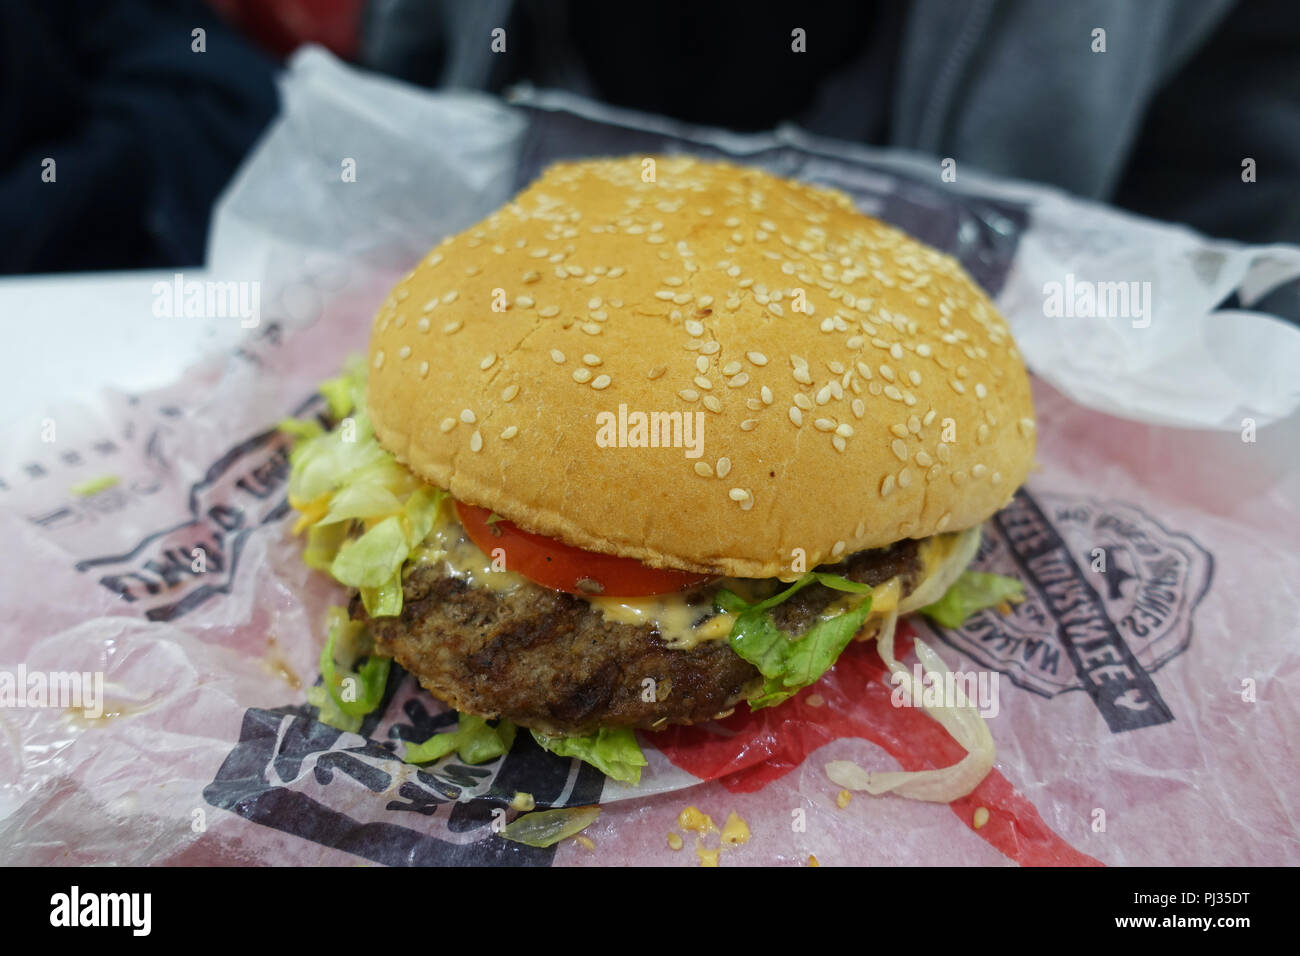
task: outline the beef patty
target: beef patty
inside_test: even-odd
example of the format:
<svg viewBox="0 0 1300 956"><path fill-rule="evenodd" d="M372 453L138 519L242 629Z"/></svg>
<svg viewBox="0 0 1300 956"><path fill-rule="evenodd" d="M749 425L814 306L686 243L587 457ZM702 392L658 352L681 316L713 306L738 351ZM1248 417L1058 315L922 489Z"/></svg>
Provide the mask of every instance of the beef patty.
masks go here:
<svg viewBox="0 0 1300 956"><path fill-rule="evenodd" d="M367 619L358 595L353 598L349 612L354 619L365 619L379 653L393 657L435 696L461 711L489 718L501 717L548 734L587 735L604 726L648 728L707 720L728 711L760 687L760 672L733 652L725 639L702 641L690 649L671 649L653 624L634 625L609 621L585 599L528 583L506 592L477 587L449 573L440 562L413 567L404 580L404 604L400 616ZM900 575L904 596L919 584L918 541L907 540L887 548L861 552L821 569L873 586ZM773 610L775 623L795 636L809 629L825 606L843 594L813 583ZM712 600L719 583L699 584L685 596L702 621L713 614ZM653 678L656 700L645 701L645 678Z"/></svg>

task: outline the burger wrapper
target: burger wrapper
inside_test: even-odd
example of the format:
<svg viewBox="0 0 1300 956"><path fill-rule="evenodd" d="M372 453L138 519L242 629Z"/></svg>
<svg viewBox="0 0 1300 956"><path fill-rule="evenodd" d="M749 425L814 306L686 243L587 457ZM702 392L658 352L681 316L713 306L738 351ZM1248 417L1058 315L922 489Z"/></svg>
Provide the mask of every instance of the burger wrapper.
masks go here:
<svg viewBox="0 0 1300 956"><path fill-rule="evenodd" d="M520 93L511 105L467 94L433 95L356 73L314 50L297 55L283 81L284 112L227 192L214 223L210 277L260 282L260 314L232 348L216 349L161 390L106 390L95 404L67 405L52 374L41 420L23 419L0 451L0 578L6 583L0 663L0 854L7 863L693 865L716 858L723 864L1295 864L1300 861L1296 772L1300 536L1294 328L1243 308L1294 292L1300 249L1232 247L1033 187L961 172L946 183L933 162L815 140L793 131L751 138L677 126L554 94ZM275 423L323 410L314 387L366 343L370 316L391 283L440 237L470 225L559 157L679 151L727 157L847 190L859 205L957 256L1006 311L1035 378L1039 465L1010 505L987 524L976 566L1024 580L1028 600L947 631L915 616L901 624L896 654L910 669L917 636L972 682L998 749L994 769L970 796L948 805L844 792L826 776L826 763L844 759L870 770L924 769L955 764L963 750L922 708L901 706L872 644L854 644L820 682L783 706L640 737L650 765L636 788L544 751L522 732L509 755L482 766L402 764L398 740L425 740L455 718L395 665L382 704L354 734L323 725L304 693L317 680L326 608L345 599L338 585L304 566L286 500L288 442ZM584 837L544 849L508 842L498 834L519 791L543 806L603 805ZM1108 318L1055 317L1045 302L1065 278L1153 283L1148 313ZM152 287L137 323L193 321L196 336L228 328L233 318L159 318L155 305L173 292ZM91 496L69 490L99 473L117 482ZM687 806L710 816L716 827L683 828Z"/></svg>

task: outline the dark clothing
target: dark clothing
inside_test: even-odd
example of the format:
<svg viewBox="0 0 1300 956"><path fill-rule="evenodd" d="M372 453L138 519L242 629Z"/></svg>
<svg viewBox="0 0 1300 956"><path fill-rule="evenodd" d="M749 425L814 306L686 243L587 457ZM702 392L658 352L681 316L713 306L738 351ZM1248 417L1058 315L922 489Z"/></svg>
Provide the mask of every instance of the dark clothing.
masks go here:
<svg viewBox="0 0 1300 956"><path fill-rule="evenodd" d="M360 49L367 65L425 84L501 91L516 81L563 88L620 105L737 130L765 129L789 120L815 133L928 154L945 158L998 174L1056 185L1076 195L1111 202L1148 216L1186 223L1209 235L1255 242L1300 240L1300 4L1268 0L1090 0L897 0L766 4L753 0L659 0L649 5L590 0L390 0L371 4ZM492 52L491 32L506 29L507 53ZM804 29L807 53L793 52L791 30ZM1255 160L1257 182L1242 182L1242 162Z"/></svg>
<svg viewBox="0 0 1300 956"><path fill-rule="evenodd" d="M274 64L230 31L199 0L5 0L0 11L0 273L202 264L211 207L249 148L275 112ZM193 52L193 29L205 29L206 53ZM53 182L42 181L47 158L53 160Z"/></svg>

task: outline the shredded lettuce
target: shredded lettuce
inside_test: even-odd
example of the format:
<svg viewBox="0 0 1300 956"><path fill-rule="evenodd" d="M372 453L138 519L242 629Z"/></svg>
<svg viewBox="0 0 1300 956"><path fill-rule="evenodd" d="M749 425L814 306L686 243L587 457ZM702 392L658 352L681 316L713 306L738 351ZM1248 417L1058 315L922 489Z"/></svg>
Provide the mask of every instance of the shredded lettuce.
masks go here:
<svg viewBox="0 0 1300 956"><path fill-rule="evenodd" d="M552 809L524 814L505 826L499 835L505 839L535 847L549 847L568 837L576 835L596 820L600 813L600 806Z"/></svg>
<svg viewBox="0 0 1300 956"><path fill-rule="evenodd" d="M561 756L576 757L591 764L611 778L619 781L640 784L641 768L648 764L632 728L601 728L596 734L580 737L551 736L532 731L533 738L544 749Z"/></svg>
<svg viewBox="0 0 1300 956"><path fill-rule="evenodd" d="M458 715L458 730L437 734L421 744L407 744L403 758L405 762L415 764L426 763L440 759L455 751L462 762L473 765L496 759L508 753L513 744L517 728L508 720L501 720L495 727L488 724L485 719L462 713Z"/></svg>
<svg viewBox="0 0 1300 956"><path fill-rule="evenodd" d="M826 572L808 572L787 588L765 600L750 604L725 588L714 598L718 607L736 615L728 640L735 653L759 670L765 679L763 688L748 701L752 710L773 706L791 697L800 689L816 682L835 662L870 614L871 600L868 596L854 609L818 623L797 639L778 628L768 611L812 583L818 583L836 590L859 594L870 594L872 587Z"/></svg>
<svg viewBox="0 0 1300 956"><path fill-rule="evenodd" d="M340 583L358 589L368 614L374 617L399 615L403 605L401 570L433 529L447 493L424 483L378 444L364 407L366 372L361 359L350 359L342 375L323 383L320 389L337 424L327 433L315 422L291 420L279 426L297 439L290 456L289 502L300 514L294 532L308 531L304 560L311 567L329 571Z"/></svg>
<svg viewBox="0 0 1300 956"><path fill-rule="evenodd" d="M1018 579L996 574L971 571L965 571L938 601L919 610L945 628L960 628L969 617L978 612L1005 602L1018 603L1025 599L1023 585Z"/></svg>
<svg viewBox="0 0 1300 956"><path fill-rule="evenodd" d="M348 358L340 375L321 384L319 391L325 397L330 409L331 416L336 422L347 416L353 409L362 405L367 378L364 356L354 355Z"/></svg>
<svg viewBox="0 0 1300 956"><path fill-rule="evenodd" d="M329 629L327 639L320 656L320 666L323 682L322 687L309 689L308 700L321 709L321 721L354 733L359 727L362 717L372 712L381 702L387 682L391 661L387 658L372 654L368 634L362 622L349 620L343 607L331 607L328 612ZM358 670L352 670L355 661L366 654L367 658ZM335 655L342 655L345 661L340 664Z"/></svg>

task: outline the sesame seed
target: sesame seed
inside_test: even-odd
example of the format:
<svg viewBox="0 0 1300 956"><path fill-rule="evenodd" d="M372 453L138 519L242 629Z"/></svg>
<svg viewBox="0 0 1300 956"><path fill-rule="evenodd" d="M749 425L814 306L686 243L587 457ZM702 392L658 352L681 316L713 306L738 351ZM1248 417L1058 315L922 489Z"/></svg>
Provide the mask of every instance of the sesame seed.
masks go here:
<svg viewBox="0 0 1300 956"><path fill-rule="evenodd" d="M819 418L814 421L814 426L817 430L824 431L833 431L836 426L832 420L825 418Z"/></svg>
<svg viewBox="0 0 1300 956"><path fill-rule="evenodd" d="M805 395L801 393L797 393L794 397L793 400L796 406L805 411L811 411L814 406L811 400Z"/></svg>
<svg viewBox="0 0 1300 956"><path fill-rule="evenodd" d="M936 532L941 532L947 527L951 519L951 513L946 512L937 520L935 527Z"/></svg>
<svg viewBox="0 0 1300 956"><path fill-rule="evenodd" d="M713 468L708 462L698 461L694 465L694 472L702 477L710 478L714 476Z"/></svg>
<svg viewBox="0 0 1300 956"><path fill-rule="evenodd" d="M588 382L592 377L592 373L586 368L582 368L580 367L573 372L572 376L575 382L582 384Z"/></svg>
<svg viewBox="0 0 1300 956"><path fill-rule="evenodd" d="M730 471L732 466L730 459L725 456L717 460L716 471L718 478L725 478Z"/></svg>
<svg viewBox="0 0 1300 956"><path fill-rule="evenodd" d="M1002 479L1001 472L994 471L991 476L991 480L992 484L996 485L1000 483Z"/></svg>
<svg viewBox="0 0 1300 956"><path fill-rule="evenodd" d="M851 407L854 415L858 418L862 418L865 412L865 404L860 398L855 398L852 402Z"/></svg>
<svg viewBox="0 0 1300 956"><path fill-rule="evenodd" d="M948 463L951 456L950 450L948 445L944 443L939 443L936 448L936 454L940 461L944 463Z"/></svg>
<svg viewBox="0 0 1300 956"><path fill-rule="evenodd" d="M518 427L514 425L511 425L504 428L499 437L504 440L510 440L518 434Z"/></svg>
<svg viewBox="0 0 1300 956"><path fill-rule="evenodd" d="M910 370L907 374L909 380L913 386L919 386L923 383L920 374L914 370Z"/></svg>
<svg viewBox="0 0 1300 956"><path fill-rule="evenodd" d="M914 434L919 434L922 427L920 417L913 415L907 419L907 427L908 431Z"/></svg>
<svg viewBox="0 0 1300 956"><path fill-rule="evenodd" d="M772 391L768 386L765 385L761 387L760 396L762 403L766 405L772 405L774 398Z"/></svg>
<svg viewBox="0 0 1300 956"><path fill-rule="evenodd" d="M597 296L589 300L588 305L588 310L595 310L600 308L603 301L601 297Z"/></svg>
<svg viewBox="0 0 1300 956"><path fill-rule="evenodd" d="M504 389L502 393L502 400L506 402L512 401L517 395L519 391L519 384L511 384Z"/></svg>
<svg viewBox="0 0 1300 956"><path fill-rule="evenodd" d="M473 433L470 440L470 447L472 451L477 452L482 449L483 441L480 431L476 429Z"/></svg>
<svg viewBox="0 0 1300 956"><path fill-rule="evenodd" d="M789 417L793 424L801 427L803 423L802 413L799 407L791 406L788 413Z"/></svg>
<svg viewBox="0 0 1300 956"><path fill-rule="evenodd" d="M858 362L856 367L859 373L867 380L872 380L872 370L866 363Z"/></svg>
<svg viewBox="0 0 1300 956"><path fill-rule="evenodd" d="M693 336L698 336L702 335L704 331L704 327L702 323L693 319L685 322L685 328L688 333Z"/></svg>
<svg viewBox="0 0 1300 956"><path fill-rule="evenodd" d="M707 357L700 355L702 356L697 356L695 364L698 372L701 373L707 372L709 365L709 361Z"/></svg>
<svg viewBox="0 0 1300 956"><path fill-rule="evenodd" d="M906 466L899 471L897 478L898 486L905 489L910 486L912 479L912 473L910 468Z"/></svg>
<svg viewBox="0 0 1300 956"><path fill-rule="evenodd" d="M986 397L987 393L986 387L981 383L977 383L974 390L977 398L982 399Z"/></svg>
<svg viewBox="0 0 1300 956"><path fill-rule="evenodd" d="M892 368L887 364L883 364L879 366L879 371L881 375L886 381L893 382L896 380Z"/></svg>
<svg viewBox="0 0 1300 956"><path fill-rule="evenodd" d="M831 390L829 386L824 386L815 394L815 400L818 405L824 405L828 403L831 397Z"/></svg>
<svg viewBox="0 0 1300 956"><path fill-rule="evenodd" d="M712 382L707 376L701 375L696 375L693 380L693 381L698 387L707 391L712 389Z"/></svg>
<svg viewBox="0 0 1300 956"><path fill-rule="evenodd" d="M939 464L933 464L926 473L926 480L929 481L936 479L942 470L942 466Z"/></svg>
<svg viewBox="0 0 1300 956"><path fill-rule="evenodd" d="M739 361L735 361L733 360L723 367L722 372L725 376L733 376L740 372L743 367Z"/></svg>
<svg viewBox="0 0 1300 956"><path fill-rule="evenodd" d="M932 423L937 414L936 409L929 409L923 419L923 425L928 426Z"/></svg>
<svg viewBox="0 0 1300 956"><path fill-rule="evenodd" d="M837 434L845 438L852 437L854 433L852 426L846 423L842 423L837 426L835 430Z"/></svg>
<svg viewBox="0 0 1300 956"><path fill-rule="evenodd" d="M545 317L553 317L559 313L559 307L554 305L550 305L538 310L538 315Z"/></svg>
<svg viewBox="0 0 1300 956"><path fill-rule="evenodd" d="M377 369L383 366L384 354L383 350L378 350L373 361L373 367Z"/></svg>
<svg viewBox="0 0 1300 956"><path fill-rule="evenodd" d="M760 367L765 366L768 362L768 358L762 352L754 351L748 351L746 354L747 359L753 364Z"/></svg>
<svg viewBox="0 0 1300 956"><path fill-rule="evenodd" d="M923 450L919 450L914 456L915 463L924 468L928 468L933 464L933 460L929 454Z"/></svg>
<svg viewBox="0 0 1300 956"><path fill-rule="evenodd" d="M683 389L678 391L677 395L683 400L689 402L693 402L699 400L699 393L693 389Z"/></svg>
<svg viewBox="0 0 1300 956"><path fill-rule="evenodd" d="M909 433L907 426L901 423L898 423L890 426L890 431L901 439L907 437Z"/></svg>
<svg viewBox="0 0 1300 956"><path fill-rule="evenodd" d="M901 345L899 343L895 343L890 346L890 353L893 358L897 359L901 359L903 356Z"/></svg>
<svg viewBox="0 0 1300 956"><path fill-rule="evenodd" d="M550 355L553 361L557 364L562 364L566 361L566 357L564 353L557 349L552 349Z"/></svg>
<svg viewBox="0 0 1300 956"><path fill-rule="evenodd" d="M977 478L981 478L988 471L987 466L982 463L977 463L971 470L972 477Z"/></svg>
<svg viewBox="0 0 1300 956"><path fill-rule="evenodd" d="M731 500L739 502L745 500L750 497L750 493L744 489L736 487L729 490L728 495Z"/></svg>
<svg viewBox="0 0 1300 956"><path fill-rule="evenodd" d="M588 353L583 356L583 361L586 365L595 367L602 364L602 359L597 355L592 353Z"/></svg>
<svg viewBox="0 0 1300 956"><path fill-rule="evenodd" d="M455 418L447 417L449 418L444 418L440 424L440 431L444 433L448 433L455 427L457 423Z"/></svg>
<svg viewBox="0 0 1300 956"><path fill-rule="evenodd" d="M496 353L488 353L480 362L480 370L488 370L495 362L497 357Z"/></svg>
<svg viewBox="0 0 1300 956"><path fill-rule="evenodd" d="M459 294L457 290L451 290L443 296L442 300L444 304L449 304L457 300Z"/></svg>
<svg viewBox="0 0 1300 956"><path fill-rule="evenodd" d="M879 490L881 498L887 497L894 489L896 481L894 474L887 474L883 480Z"/></svg>
<svg viewBox="0 0 1300 956"><path fill-rule="evenodd" d="M716 354L721 348L720 342L715 341L709 341L702 346L700 350L703 354L710 355Z"/></svg>
<svg viewBox="0 0 1300 956"><path fill-rule="evenodd" d="M1035 430L1035 422L1029 418L1023 418L1018 421L1018 429L1022 436L1029 437L1027 436Z"/></svg>
<svg viewBox="0 0 1300 956"><path fill-rule="evenodd" d="M812 385L812 379L806 366L795 367L792 373L795 380L799 383L805 385Z"/></svg>
<svg viewBox="0 0 1300 956"><path fill-rule="evenodd" d="M982 423L978 426L976 435L977 443L982 444L986 441L989 435L989 429L987 424Z"/></svg>
<svg viewBox="0 0 1300 956"><path fill-rule="evenodd" d="M660 377L666 372L666 366L660 365L661 366L656 366L650 369L648 373L648 378L652 380L658 379Z"/></svg>
<svg viewBox="0 0 1300 956"><path fill-rule="evenodd" d="M758 419L747 419L742 421L740 426L742 430L749 431L754 430L758 424Z"/></svg>
<svg viewBox="0 0 1300 956"><path fill-rule="evenodd" d="M710 412L719 413L723 410L720 400L711 395L707 395L702 398L702 403Z"/></svg>
<svg viewBox="0 0 1300 956"><path fill-rule="evenodd" d="M422 361L419 366L418 373L421 378L427 377L429 369L429 363L426 361Z"/></svg>
<svg viewBox="0 0 1300 956"><path fill-rule="evenodd" d="M883 391L886 396L896 401L902 400L902 395L899 389L893 385L887 385Z"/></svg>
<svg viewBox="0 0 1300 956"><path fill-rule="evenodd" d="M609 375L605 374L601 374L592 381L592 387L597 390L602 390L608 387L611 383L611 379Z"/></svg>
<svg viewBox="0 0 1300 956"><path fill-rule="evenodd" d="M421 317L417 323L417 329L422 333L426 333L429 331L430 325L429 321L427 317Z"/></svg>
<svg viewBox="0 0 1300 956"><path fill-rule="evenodd" d="M735 376L727 383L728 387L735 388L743 387L745 385L749 382L749 377L747 373L742 373Z"/></svg>
<svg viewBox="0 0 1300 956"><path fill-rule="evenodd" d="M463 325L463 320L455 320L444 325L443 330L444 334L453 334L461 329Z"/></svg>
<svg viewBox="0 0 1300 956"><path fill-rule="evenodd" d="M596 335L600 333L601 327L596 323L589 322L581 325L581 328L584 333L591 335Z"/></svg>
<svg viewBox="0 0 1300 956"><path fill-rule="evenodd" d="M896 457L901 461L908 461L908 450L905 442L901 439L896 438L891 443L891 448Z"/></svg>

